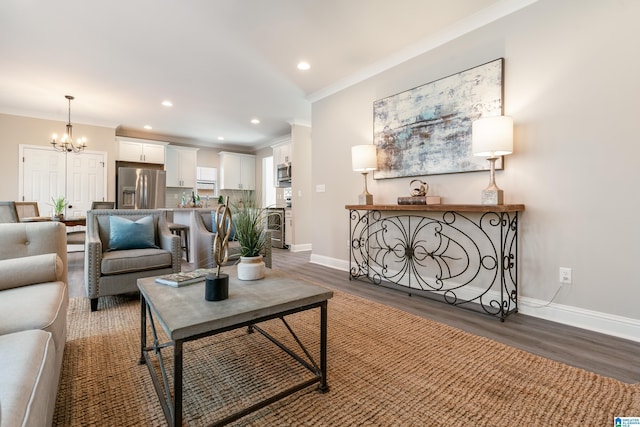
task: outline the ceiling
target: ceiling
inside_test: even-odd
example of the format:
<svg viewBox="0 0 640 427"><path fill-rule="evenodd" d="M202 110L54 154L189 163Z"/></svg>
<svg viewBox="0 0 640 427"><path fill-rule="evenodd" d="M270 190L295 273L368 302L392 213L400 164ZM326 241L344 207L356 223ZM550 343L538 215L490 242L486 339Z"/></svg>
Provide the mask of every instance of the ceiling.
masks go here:
<svg viewBox="0 0 640 427"><path fill-rule="evenodd" d="M79 137L82 123L178 137L202 146L232 145L256 149L288 134L292 123L310 125L312 102L467 32L526 6L536 0L139 0L116 0L97 2L82 0L1 0L0 8L0 113L66 121L68 104L65 95L76 96L71 105L71 120ZM299 71L296 66L302 59L312 64L308 71ZM161 106L163 100L171 100L173 107ZM260 124L250 124L252 118L260 119ZM152 131L144 131L145 124L153 127Z"/></svg>

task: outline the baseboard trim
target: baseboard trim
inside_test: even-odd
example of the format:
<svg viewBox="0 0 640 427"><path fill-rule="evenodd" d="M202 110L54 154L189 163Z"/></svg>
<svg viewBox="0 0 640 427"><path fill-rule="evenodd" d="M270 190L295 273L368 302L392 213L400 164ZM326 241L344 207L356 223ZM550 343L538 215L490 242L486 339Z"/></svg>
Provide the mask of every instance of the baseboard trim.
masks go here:
<svg viewBox="0 0 640 427"><path fill-rule="evenodd" d="M291 252L296 252L311 251L312 249L312 244L299 244L297 245L290 245L290 248L289 248Z"/></svg>
<svg viewBox="0 0 640 427"><path fill-rule="evenodd" d="M349 271L349 262L342 260L324 256L313 254L311 254L310 258L310 262L316 264L322 265L328 267L343 271Z"/></svg>
<svg viewBox="0 0 640 427"><path fill-rule="evenodd" d="M633 341L640 342L640 320L566 305L553 303L547 305L548 302L526 297L519 297L518 310L522 314L588 330ZM313 254L310 257L310 262L343 271L349 271L349 261Z"/></svg>
<svg viewBox="0 0 640 427"><path fill-rule="evenodd" d="M554 303L548 304L544 301L526 297L519 297L518 311L523 314L600 333L630 340L636 342L640 342L640 320L571 306Z"/></svg>

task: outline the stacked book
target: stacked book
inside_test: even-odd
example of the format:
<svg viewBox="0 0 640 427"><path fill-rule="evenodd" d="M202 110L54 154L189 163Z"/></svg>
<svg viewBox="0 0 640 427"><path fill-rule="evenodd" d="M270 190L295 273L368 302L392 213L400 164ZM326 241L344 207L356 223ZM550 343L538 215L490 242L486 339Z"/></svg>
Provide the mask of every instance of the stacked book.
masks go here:
<svg viewBox="0 0 640 427"><path fill-rule="evenodd" d="M408 197L398 197L398 205L428 205L441 204L441 196L410 196Z"/></svg>
<svg viewBox="0 0 640 427"><path fill-rule="evenodd" d="M189 272L182 272L169 274L156 277L155 281L158 283L174 287L179 287L195 283L204 281L208 273L214 273L217 269L197 269Z"/></svg>

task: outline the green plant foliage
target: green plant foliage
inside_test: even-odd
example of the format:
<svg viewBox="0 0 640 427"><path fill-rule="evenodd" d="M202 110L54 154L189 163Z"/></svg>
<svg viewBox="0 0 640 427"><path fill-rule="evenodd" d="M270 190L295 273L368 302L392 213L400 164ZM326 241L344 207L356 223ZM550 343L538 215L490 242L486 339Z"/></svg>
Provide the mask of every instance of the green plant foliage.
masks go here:
<svg viewBox="0 0 640 427"><path fill-rule="evenodd" d="M243 191L240 202L231 206L232 214L233 212L232 221L235 226L236 236L241 248L241 256L248 257L252 257L260 255L266 244L266 237L265 230L268 214L267 210L259 206L254 191Z"/></svg>
<svg viewBox="0 0 640 427"><path fill-rule="evenodd" d="M55 199L52 195L51 199L53 204L49 204L54 208L55 215L59 215L63 213L66 205L67 203L66 199L62 196L56 197Z"/></svg>

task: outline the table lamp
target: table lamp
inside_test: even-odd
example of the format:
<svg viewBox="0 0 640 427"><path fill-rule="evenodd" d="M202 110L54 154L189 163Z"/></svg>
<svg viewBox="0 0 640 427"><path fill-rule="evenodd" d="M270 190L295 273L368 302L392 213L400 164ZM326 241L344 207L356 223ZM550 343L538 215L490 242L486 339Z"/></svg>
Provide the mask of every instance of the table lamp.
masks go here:
<svg viewBox="0 0 640 427"><path fill-rule="evenodd" d="M503 191L496 186L495 179L495 163L498 158L505 155L511 154L513 150L513 119L508 116L494 116L480 119L472 123L472 151L474 156L485 156L490 163L490 179L489 186L482 191L482 204L489 205L499 205L503 204Z"/></svg>
<svg viewBox="0 0 640 427"><path fill-rule="evenodd" d="M372 144L367 144L365 145L352 146L352 169L357 172L361 172L364 178L364 192L358 196L358 204L363 205L373 205L373 196L367 191L367 175L369 171L377 170L377 163L376 146Z"/></svg>

